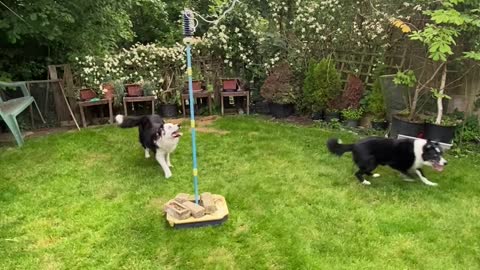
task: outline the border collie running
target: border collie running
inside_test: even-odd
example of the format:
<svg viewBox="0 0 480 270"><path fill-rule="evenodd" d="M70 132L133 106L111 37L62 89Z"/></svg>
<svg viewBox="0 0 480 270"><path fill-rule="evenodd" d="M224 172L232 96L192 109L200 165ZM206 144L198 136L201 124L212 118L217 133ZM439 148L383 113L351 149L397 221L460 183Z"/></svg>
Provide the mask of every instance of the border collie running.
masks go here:
<svg viewBox="0 0 480 270"><path fill-rule="evenodd" d="M129 128L137 126L139 127L139 139L142 146L145 150L145 158L150 158L150 149L155 155L156 159L162 168L165 174L165 178L169 179L172 175L170 168L172 166L170 162L170 155L176 148L182 133L179 131L181 126L177 124L165 123L161 117L157 115L153 115L134 117L126 117L122 115L117 115L115 119L120 128Z"/></svg>
<svg viewBox="0 0 480 270"><path fill-rule="evenodd" d="M425 176L422 170L422 166L430 166L438 171L442 171L447 162L442 156L443 152L441 147L438 143L421 139L398 139L376 138L374 137L361 140L354 144L342 144L340 140L334 138L327 141L327 147L331 153L341 156L346 152L352 152L353 160L359 169L355 175L360 182L365 185L372 184L364 178L365 175L376 177L381 175L371 173L380 165L388 166L402 173L405 177L404 181L411 181L415 173L425 185L436 186L437 184L429 181Z"/></svg>

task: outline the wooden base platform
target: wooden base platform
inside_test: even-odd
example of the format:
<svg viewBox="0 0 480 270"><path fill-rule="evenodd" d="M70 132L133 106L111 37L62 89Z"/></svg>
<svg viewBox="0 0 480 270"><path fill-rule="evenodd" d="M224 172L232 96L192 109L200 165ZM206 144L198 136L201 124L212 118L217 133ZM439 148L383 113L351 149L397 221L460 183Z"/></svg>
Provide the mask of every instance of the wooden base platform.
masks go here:
<svg viewBox="0 0 480 270"><path fill-rule="evenodd" d="M192 216L186 219L181 220L175 218L169 214L166 214L166 218L170 226L176 229L185 228L192 228L210 226L214 226L222 224L228 219L228 215L229 213L225 198L222 195L212 194L213 199L215 203L217 210L213 213L205 215L199 218L195 218Z"/></svg>

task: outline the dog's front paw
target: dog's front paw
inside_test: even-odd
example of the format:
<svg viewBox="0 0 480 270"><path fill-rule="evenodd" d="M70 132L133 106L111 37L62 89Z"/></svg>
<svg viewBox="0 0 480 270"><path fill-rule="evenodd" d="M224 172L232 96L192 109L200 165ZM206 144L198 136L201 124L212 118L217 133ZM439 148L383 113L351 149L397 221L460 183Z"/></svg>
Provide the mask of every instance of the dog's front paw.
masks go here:
<svg viewBox="0 0 480 270"><path fill-rule="evenodd" d="M165 174L165 178L168 179L172 177L172 173L170 172L166 173Z"/></svg>
<svg viewBox="0 0 480 270"><path fill-rule="evenodd" d="M431 183L427 183L427 185L432 186L438 186L438 183L430 182Z"/></svg>

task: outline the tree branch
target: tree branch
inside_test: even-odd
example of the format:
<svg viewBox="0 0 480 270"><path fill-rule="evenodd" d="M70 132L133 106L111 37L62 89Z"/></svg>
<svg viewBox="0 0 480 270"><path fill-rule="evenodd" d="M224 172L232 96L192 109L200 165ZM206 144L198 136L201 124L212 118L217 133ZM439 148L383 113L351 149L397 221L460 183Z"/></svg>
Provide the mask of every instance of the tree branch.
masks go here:
<svg viewBox="0 0 480 270"><path fill-rule="evenodd" d="M431 77L423 84L419 82L419 83L421 86L419 90L423 90L424 88L428 87L428 84L435 79L436 76L441 69L446 63L447 62L444 62L440 64L435 71Z"/></svg>

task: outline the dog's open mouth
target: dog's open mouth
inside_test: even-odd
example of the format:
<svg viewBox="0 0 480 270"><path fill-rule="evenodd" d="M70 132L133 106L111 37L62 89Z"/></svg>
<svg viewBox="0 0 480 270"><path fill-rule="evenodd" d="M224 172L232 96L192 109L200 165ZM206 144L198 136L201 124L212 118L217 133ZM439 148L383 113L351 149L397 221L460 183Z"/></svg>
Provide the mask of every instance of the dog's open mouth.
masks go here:
<svg viewBox="0 0 480 270"><path fill-rule="evenodd" d="M444 168L444 166L437 162L433 162L432 161L433 169L439 172L442 172Z"/></svg>
<svg viewBox="0 0 480 270"><path fill-rule="evenodd" d="M172 137L174 138L178 138L182 136L184 134L180 133L182 132L176 131L172 133Z"/></svg>

